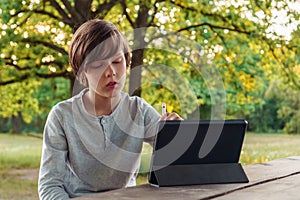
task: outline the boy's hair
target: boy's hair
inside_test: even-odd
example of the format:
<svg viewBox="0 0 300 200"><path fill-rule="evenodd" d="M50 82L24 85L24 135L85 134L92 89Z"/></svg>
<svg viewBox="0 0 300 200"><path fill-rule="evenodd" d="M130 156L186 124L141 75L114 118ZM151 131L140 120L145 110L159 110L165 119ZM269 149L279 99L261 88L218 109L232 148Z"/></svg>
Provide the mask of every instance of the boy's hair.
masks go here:
<svg viewBox="0 0 300 200"><path fill-rule="evenodd" d="M82 80L86 77L81 77L82 73L81 73L89 62L92 62L100 57L101 59L105 59L115 55L120 52L124 53L126 63L126 67L129 67L131 58L130 55L128 42L121 32L117 29L115 25L109 22L102 20L98 19L94 19L88 21L84 23L77 29L72 38L70 45L70 53L69 51L70 64L73 70L74 75L78 78L81 83L87 86L87 84Z"/></svg>

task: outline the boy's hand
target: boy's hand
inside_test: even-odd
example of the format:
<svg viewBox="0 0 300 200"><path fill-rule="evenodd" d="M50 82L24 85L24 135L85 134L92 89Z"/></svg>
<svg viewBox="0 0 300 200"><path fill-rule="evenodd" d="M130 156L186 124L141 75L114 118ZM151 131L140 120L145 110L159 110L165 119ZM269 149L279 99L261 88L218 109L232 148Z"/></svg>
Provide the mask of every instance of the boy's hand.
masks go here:
<svg viewBox="0 0 300 200"><path fill-rule="evenodd" d="M184 119L180 117L177 113L173 112L171 113L167 113L161 116L160 120L184 120Z"/></svg>
<svg viewBox="0 0 300 200"><path fill-rule="evenodd" d="M174 112L170 113L168 113L166 107L166 103L163 103L162 106L162 114L160 120L183 120L183 118L181 118L178 114Z"/></svg>

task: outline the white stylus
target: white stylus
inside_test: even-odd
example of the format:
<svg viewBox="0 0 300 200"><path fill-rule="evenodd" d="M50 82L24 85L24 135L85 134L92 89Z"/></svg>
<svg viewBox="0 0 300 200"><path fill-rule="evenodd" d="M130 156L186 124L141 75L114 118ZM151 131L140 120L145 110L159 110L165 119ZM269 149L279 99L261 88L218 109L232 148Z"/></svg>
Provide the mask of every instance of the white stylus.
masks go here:
<svg viewBox="0 0 300 200"><path fill-rule="evenodd" d="M166 113L166 104L164 103L162 103L162 115L163 117Z"/></svg>

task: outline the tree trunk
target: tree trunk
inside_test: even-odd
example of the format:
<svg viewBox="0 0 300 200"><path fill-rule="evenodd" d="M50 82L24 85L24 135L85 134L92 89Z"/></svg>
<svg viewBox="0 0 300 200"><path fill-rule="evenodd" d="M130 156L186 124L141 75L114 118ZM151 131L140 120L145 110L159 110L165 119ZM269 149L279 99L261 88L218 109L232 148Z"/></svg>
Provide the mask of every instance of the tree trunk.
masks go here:
<svg viewBox="0 0 300 200"><path fill-rule="evenodd" d="M141 66L143 65L143 59L144 49L140 49L133 51L132 54L130 77L129 84L129 94L133 96L141 96L141 74L142 70Z"/></svg>
<svg viewBox="0 0 300 200"><path fill-rule="evenodd" d="M11 118L12 128L12 133L22 133L22 128L23 120L21 112L18 112L18 115L16 116L13 115Z"/></svg>
<svg viewBox="0 0 300 200"><path fill-rule="evenodd" d="M148 6L152 3L148 0L140 1L139 2L140 9L139 7L138 15L134 24L134 46L132 54L131 67L130 75L129 88L129 93L130 95L141 96L142 89L141 86L141 77L142 69L144 54L144 50L146 46L145 39L144 41L147 28L149 25L149 13L150 7Z"/></svg>
<svg viewBox="0 0 300 200"><path fill-rule="evenodd" d="M146 31L146 28L138 28L134 30L134 47L132 52L131 67L130 75L129 88L129 94L135 96L141 96L141 90L142 92L141 83L141 76L143 63L144 51L146 44L144 40L145 35Z"/></svg>

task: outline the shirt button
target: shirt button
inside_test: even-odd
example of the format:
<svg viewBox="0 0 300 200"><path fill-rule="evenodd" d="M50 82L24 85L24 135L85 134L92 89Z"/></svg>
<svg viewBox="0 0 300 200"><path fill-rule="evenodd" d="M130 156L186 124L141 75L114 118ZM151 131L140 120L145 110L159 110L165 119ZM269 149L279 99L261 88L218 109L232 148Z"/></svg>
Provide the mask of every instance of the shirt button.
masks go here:
<svg viewBox="0 0 300 200"><path fill-rule="evenodd" d="M104 124L105 123L105 119L102 119L102 123Z"/></svg>

